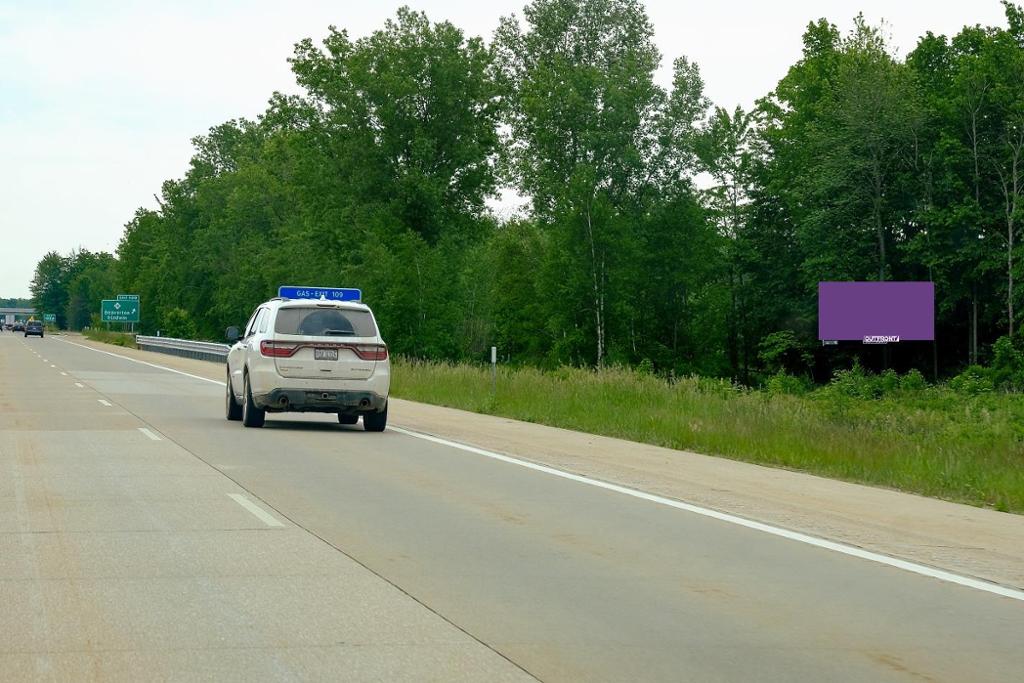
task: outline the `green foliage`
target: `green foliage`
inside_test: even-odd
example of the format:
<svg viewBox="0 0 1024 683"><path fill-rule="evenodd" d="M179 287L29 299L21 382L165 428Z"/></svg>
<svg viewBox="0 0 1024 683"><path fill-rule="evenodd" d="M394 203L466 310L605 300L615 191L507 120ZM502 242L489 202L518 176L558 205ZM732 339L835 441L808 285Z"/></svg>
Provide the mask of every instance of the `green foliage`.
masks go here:
<svg viewBox="0 0 1024 683"><path fill-rule="evenodd" d="M807 368L811 362L811 356L793 332L789 330L770 333L762 339L759 345L758 358L769 372L782 372L786 370L794 371Z"/></svg>
<svg viewBox="0 0 1024 683"><path fill-rule="evenodd" d="M41 313L55 313L58 327L77 330L89 325L91 317L98 309L100 300L115 297L117 285L117 260L111 255L104 252L93 253L86 250L76 250L65 256L52 252L47 253L37 264L31 288L33 306Z"/></svg>
<svg viewBox="0 0 1024 683"><path fill-rule="evenodd" d="M875 376L868 372L856 361L852 368L838 370L834 372L832 380L827 387L831 393L839 396L862 399L872 399L881 396L881 388Z"/></svg>
<svg viewBox="0 0 1024 683"><path fill-rule="evenodd" d="M135 335L130 333L109 331L101 327L95 326L87 328L82 332L87 339L100 342L130 348L137 348L135 342Z"/></svg>
<svg viewBox="0 0 1024 683"><path fill-rule="evenodd" d="M1016 346L1010 337L1004 336L998 339L993 346L993 355L988 374L995 388L1010 391L1024 391L1024 354Z"/></svg>
<svg viewBox="0 0 1024 683"><path fill-rule="evenodd" d="M481 366L393 359L393 391L395 396L674 448L717 454L742 460L785 467L1016 512L1024 512L1024 470L1019 466L1024 455L1024 398L1014 394L966 396L941 387L876 399L875 389L853 388L842 413L835 412L831 386L801 395L799 391L754 391L740 389L726 380L694 377L672 381L618 367L598 371L564 367L550 373L529 367L499 367L497 395L492 396L489 369ZM868 383L870 375L856 368L841 375L846 386ZM796 389L797 378L780 379L775 388ZM923 381L910 372L900 382Z"/></svg>
<svg viewBox="0 0 1024 683"><path fill-rule="evenodd" d="M912 369L899 379L899 389L905 393L912 393L919 392L927 388L928 384L923 375L918 369Z"/></svg>
<svg viewBox="0 0 1024 683"><path fill-rule="evenodd" d="M993 383L986 369L982 367L972 365L954 377L949 381L949 385L955 392L971 396L975 396L992 392L994 388Z"/></svg>
<svg viewBox="0 0 1024 683"><path fill-rule="evenodd" d="M138 209L126 226L116 254L48 252L38 263L31 291L37 309L57 314L60 327L86 326L102 298L126 291L142 295L142 329L217 339L285 283L359 286L394 352L427 359L481 360L493 344L503 359L543 367L642 364L667 377L707 376L787 395L800 392L796 376L824 382L841 368L821 404L843 412L856 400L932 391L915 367L945 377L991 360L991 370L969 371L954 383L965 392L1024 391L1020 354L999 336L1013 336L1024 183L1024 54L1020 8L1007 2L1005 27L967 26L950 38L927 33L904 60L887 45L884 31L857 18L846 36L825 18L807 26L801 56L767 96L750 109L713 107L697 64L675 55L669 89L653 78L661 63L650 20L640 0L533 0L518 17L505 17L489 42L405 7L366 37L332 28L322 44L301 39L289 61L301 95L274 94L260 117L225 121L193 139L194 154L184 174L160 187L157 210ZM816 340L816 284L822 279L932 280L936 285L937 352L916 341L887 348L821 347ZM486 202L513 187L530 203L516 216L497 218Z"/></svg>
<svg viewBox="0 0 1024 683"><path fill-rule="evenodd" d="M172 308L165 311L162 318L161 327L160 331L162 336L180 339L197 339L197 333L196 326L188 311L180 308Z"/></svg>
<svg viewBox="0 0 1024 683"><path fill-rule="evenodd" d="M810 382L805 378L789 375L779 369L766 383L764 389L769 396L788 395L800 395L806 393L810 388Z"/></svg>

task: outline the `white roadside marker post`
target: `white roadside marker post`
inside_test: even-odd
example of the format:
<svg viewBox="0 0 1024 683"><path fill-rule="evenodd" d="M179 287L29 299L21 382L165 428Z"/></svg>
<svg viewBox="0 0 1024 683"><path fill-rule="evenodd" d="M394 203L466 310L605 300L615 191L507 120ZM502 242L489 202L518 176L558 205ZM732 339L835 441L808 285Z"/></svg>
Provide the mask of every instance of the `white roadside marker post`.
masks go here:
<svg viewBox="0 0 1024 683"><path fill-rule="evenodd" d="M492 396L496 396L496 371L497 353L496 346L492 346L491 349L492 382Z"/></svg>

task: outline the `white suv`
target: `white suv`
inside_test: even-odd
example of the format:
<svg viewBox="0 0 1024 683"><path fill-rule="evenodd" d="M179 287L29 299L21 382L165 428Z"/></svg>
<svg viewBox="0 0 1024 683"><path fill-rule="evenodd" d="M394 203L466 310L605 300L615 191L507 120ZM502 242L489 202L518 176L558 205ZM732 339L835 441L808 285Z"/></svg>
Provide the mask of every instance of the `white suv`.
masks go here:
<svg viewBox="0 0 1024 683"><path fill-rule="evenodd" d="M368 306L358 302L275 298L257 307L241 335L237 328L228 328L227 337L233 343L227 358L226 415L228 420L241 420L246 427L262 427L267 412L315 412L336 413L341 424L354 425L362 415L365 430L379 432L386 427L390 373L387 347L380 336L374 316Z"/></svg>

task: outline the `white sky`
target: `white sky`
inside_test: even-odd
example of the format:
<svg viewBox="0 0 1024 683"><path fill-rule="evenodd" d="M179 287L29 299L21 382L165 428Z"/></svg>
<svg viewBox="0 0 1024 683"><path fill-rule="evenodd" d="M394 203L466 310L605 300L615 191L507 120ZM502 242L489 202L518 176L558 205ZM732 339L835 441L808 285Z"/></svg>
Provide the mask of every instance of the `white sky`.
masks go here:
<svg viewBox="0 0 1024 683"><path fill-rule="evenodd" d="M125 224L139 205L153 208L162 180L182 176L192 151L188 139L227 119L260 114L273 90L296 90L286 62L294 43L304 37L323 38L330 23L347 29L353 38L375 30L404 3L436 20L450 19L468 34L489 38L502 15L521 12L525 0L409 0L405 2L330 0L184 0L155 2L95 0L0 0L0 297L27 296L34 266L46 251L78 248L114 252ZM703 2L646 0L663 59L659 82L669 86L671 60L685 54L701 66L707 93L718 106L748 105L770 90L800 56L800 37L809 21L824 16L847 31L859 9L872 24L884 19L889 25L894 46L904 56L926 30L952 35L965 24L1003 25L1003 12L998 1L863 0L859 3L825 0Z"/></svg>

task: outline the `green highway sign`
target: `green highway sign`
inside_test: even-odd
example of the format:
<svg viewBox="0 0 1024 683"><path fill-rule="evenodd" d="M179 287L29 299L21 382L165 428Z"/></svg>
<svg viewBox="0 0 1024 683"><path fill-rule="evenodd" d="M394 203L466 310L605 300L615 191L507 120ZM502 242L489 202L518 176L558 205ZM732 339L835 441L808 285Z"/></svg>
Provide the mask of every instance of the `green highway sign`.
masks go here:
<svg viewBox="0 0 1024 683"><path fill-rule="evenodd" d="M45 323L56 323L56 314L48 313L43 313L43 319Z"/></svg>
<svg viewBox="0 0 1024 683"><path fill-rule="evenodd" d="M124 300L103 300L101 303L101 322L123 322L132 323L139 322L140 318L140 306L138 301Z"/></svg>
<svg viewBox="0 0 1024 683"><path fill-rule="evenodd" d="M133 301L138 302L140 299L139 295L135 294L118 294L116 298L119 301Z"/></svg>

